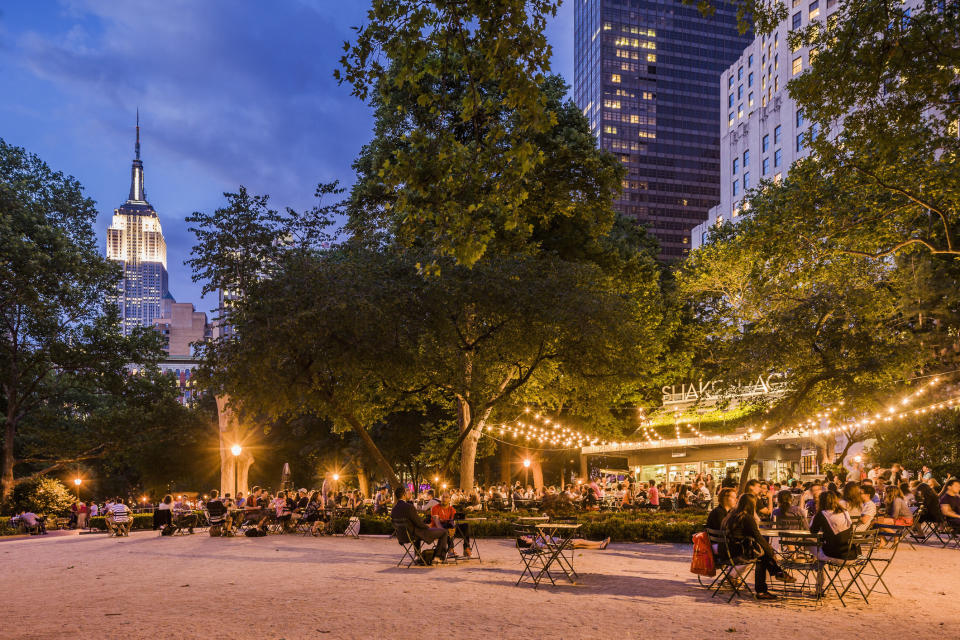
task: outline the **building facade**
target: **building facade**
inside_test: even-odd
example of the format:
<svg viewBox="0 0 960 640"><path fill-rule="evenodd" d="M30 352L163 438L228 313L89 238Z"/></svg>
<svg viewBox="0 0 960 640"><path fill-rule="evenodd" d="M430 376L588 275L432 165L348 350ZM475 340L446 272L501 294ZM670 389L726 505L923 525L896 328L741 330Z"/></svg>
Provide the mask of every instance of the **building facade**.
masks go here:
<svg viewBox="0 0 960 640"><path fill-rule="evenodd" d="M168 296L162 303L162 316L153 321L153 325L167 340L165 350L170 356L181 357L188 357L194 355L193 345L208 340L212 334L211 328L208 322L206 313L196 311L193 303L177 303L173 298Z"/></svg>
<svg viewBox="0 0 960 640"><path fill-rule="evenodd" d="M707 218L708 210L719 201L721 110L717 79L753 38L738 32L734 6L721 0L714 16L703 17L695 6L654 0L575 0L575 100L588 119L601 148L617 155L628 170L615 205L617 210L645 225L659 241L663 258L677 259L689 251L691 230Z"/></svg>
<svg viewBox="0 0 960 640"><path fill-rule="evenodd" d="M763 180L779 181L785 176L793 162L807 155L809 150L806 139L810 126L786 89L787 81L810 67L810 50L804 46L792 51L787 41L789 32L806 26L812 21L824 21L837 7L837 0L791 0L790 16L771 34L757 37L723 73L720 79L720 107L724 116L720 129L720 203L710 210L707 220L692 231L692 247L696 248L706 242L711 228L728 221L736 222L742 211L744 195Z"/></svg>
<svg viewBox="0 0 960 640"><path fill-rule="evenodd" d="M162 314L162 301L168 293L168 278L165 242L159 218L156 212L146 199L143 177L143 166L140 155L139 125L137 121L135 152L131 173L131 184L128 200L114 211L112 222L107 232L106 256L122 265L122 276L116 295L124 335L128 335L136 327L150 327Z"/></svg>

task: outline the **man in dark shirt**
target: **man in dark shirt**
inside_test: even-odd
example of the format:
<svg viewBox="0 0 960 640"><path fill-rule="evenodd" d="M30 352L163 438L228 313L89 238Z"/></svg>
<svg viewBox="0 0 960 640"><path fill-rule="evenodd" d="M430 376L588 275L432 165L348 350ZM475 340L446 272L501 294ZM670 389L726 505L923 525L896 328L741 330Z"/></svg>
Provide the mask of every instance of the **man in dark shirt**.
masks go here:
<svg viewBox="0 0 960 640"><path fill-rule="evenodd" d="M706 528L716 530L722 529L722 523L728 511L736 505L737 498L735 489L727 487L720 490L718 497L718 506L713 509L709 514L707 519Z"/></svg>
<svg viewBox="0 0 960 640"><path fill-rule="evenodd" d="M939 500L941 513L945 521L955 527L960 529L960 479L956 478L951 478L946 481L943 493Z"/></svg>
<svg viewBox="0 0 960 640"><path fill-rule="evenodd" d="M442 560L446 558L448 543L448 531L444 528L433 528L426 525L415 506L410 500L410 494L406 487L402 485L395 489L396 503L391 512L391 519L395 521L404 521L407 525L410 532L414 538L414 545L419 550L422 541L431 542L437 540L436 550L433 557Z"/></svg>

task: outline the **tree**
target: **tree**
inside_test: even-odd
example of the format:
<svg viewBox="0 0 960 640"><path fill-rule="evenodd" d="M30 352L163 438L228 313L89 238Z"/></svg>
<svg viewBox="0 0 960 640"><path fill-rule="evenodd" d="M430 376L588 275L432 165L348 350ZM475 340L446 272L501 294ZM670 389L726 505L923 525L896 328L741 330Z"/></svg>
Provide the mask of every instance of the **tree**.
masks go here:
<svg viewBox="0 0 960 640"><path fill-rule="evenodd" d="M899 462L905 468L918 472L924 465L929 466L937 477L942 478L960 475L960 423L956 410L949 409L915 417L873 430L872 434L875 438L874 445L867 450L867 455L873 460L886 467Z"/></svg>
<svg viewBox="0 0 960 640"><path fill-rule="evenodd" d="M55 478L37 477L17 484L12 494L12 512L30 511L38 514L54 516L65 512L74 501L74 496L64 484Z"/></svg>
<svg viewBox="0 0 960 640"><path fill-rule="evenodd" d="M7 500L18 481L14 467L19 463L37 463L42 474L72 462L102 456L109 442L97 441L90 448L66 454L70 444L61 432L61 444L40 457L23 448L21 428L44 412L58 412L79 427L86 419L87 404L98 402L97 398L126 389L131 379L126 370L128 363L149 370L162 355L160 334L144 329L126 338L120 333L116 307L112 301L120 274L118 266L99 255L93 226L97 210L75 179L53 171L35 155L0 140L0 387L3 416L2 497Z"/></svg>
<svg viewBox="0 0 960 640"><path fill-rule="evenodd" d="M222 307L217 310L219 323L225 328L232 323L231 312L234 306L242 304L247 292L258 283L270 278L284 251L314 248L329 239L325 233L331 208L319 206L307 212L279 211L270 207L268 196L250 193L241 185L236 193L224 193L228 204L212 213L195 212L186 218L198 240L187 263L193 269L193 281L203 283L203 294L218 292L221 296ZM242 403L231 399L220 380L207 376L207 390L216 397L218 446L221 471L221 492L247 491L249 471L255 460L251 448L243 445L249 441L255 429L251 421L257 418L243 411ZM317 186L317 198L339 191L335 183ZM241 450L240 456L234 456L232 448L239 445ZM229 332L224 331L219 341L230 340ZM200 349L216 350L217 344L210 344Z"/></svg>
<svg viewBox="0 0 960 640"><path fill-rule="evenodd" d="M904 316L907 281L892 262L866 262L858 257L830 252L808 244L782 242L783 237L793 237L794 210L810 202L788 202L799 195L791 187L792 173L783 187L767 184L749 196L746 217L737 225L718 227L711 242L693 254L679 272L680 291L694 308L695 317L707 334L706 349L699 355L698 364L706 374L721 372L728 378L784 373L790 390L770 402L758 420L759 438L750 441L741 484L745 483L759 446L769 437L832 405L838 409L832 419L850 418L875 407L883 395L932 361L923 346L924 328Z"/></svg>
<svg viewBox="0 0 960 640"><path fill-rule="evenodd" d="M536 139L554 127L556 120L540 89L549 66L550 49L543 32L547 19L555 14L558 2L547 0L482 0L413 2L409 0L373 0L367 24L357 30L355 42L347 44L336 78L353 86L353 94L376 105L378 114L378 138L389 138L385 150L377 139L371 144L372 170L389 196L389 231L405 244L428 243L439 257L453 257L458 264L472 265L484 255L491 241L501 232L527 236L532 224L543 221L530 213L563 216L564 210L538 210L525 206L536 197L534 174L549 164Z"/></svg>

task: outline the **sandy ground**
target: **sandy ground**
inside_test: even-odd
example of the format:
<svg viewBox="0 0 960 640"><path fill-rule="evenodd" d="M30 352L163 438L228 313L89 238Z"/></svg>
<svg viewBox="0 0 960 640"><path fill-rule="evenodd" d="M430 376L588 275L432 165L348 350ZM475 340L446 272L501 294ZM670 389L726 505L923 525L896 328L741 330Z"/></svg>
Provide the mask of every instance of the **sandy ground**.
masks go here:
<svg viewBox="0 0 960 640"><path fill-rule="evenodd" d="M0 607L0 638L311 638L571 638L859 638L863 637L960 638L960 550L903 547L886 577L896 597L875 595L869 606L857 601L844 610L836 601L817 609L795 605L711 599L689 572L690 545L613 544L605 551L577 551L575 565L582 578L581 584L549 587L514 586L521 568L511 540L480 540L483 564L474 561L456 566L402 569L395 567L401 550L395 540L372 536L359 539L274 536L263 538L211 538L204 534L166 539L145 531L124 539L74 534L0 541L0 578L4 587Z"/></svg>

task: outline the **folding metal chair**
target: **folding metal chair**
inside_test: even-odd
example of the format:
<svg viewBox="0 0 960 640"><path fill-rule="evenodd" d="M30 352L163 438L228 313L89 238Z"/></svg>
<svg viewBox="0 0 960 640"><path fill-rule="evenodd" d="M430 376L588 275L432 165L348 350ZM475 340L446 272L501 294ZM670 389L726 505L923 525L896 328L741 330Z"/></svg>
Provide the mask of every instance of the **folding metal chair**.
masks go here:
<svg viewBox="0 0 960 640"><path fill-rule="evenodd" d="M799 575L802 579L794 583L784 583L782 587L782 595L789 597L802 597L811 586L815 589L819 566L818 558L821 546L821 538L814 534L801 534L783 532L778 537L781 550L778 556L778 562L782 569L789 571L795 576Z"/></svg>
<svg viewBox="0 0 960 640"><path fill-rule="evenodd" d="M883 579L884 574L895 557L900 544L906 537L910 529L909 525L903 525L875 523L878 540L885 542L883 547L876 546L861 574L861 578L867 588L867 594L868 598L879 585L887 595L893 595Z"/></svg>
<svg viewBox="0 0 960 640"><path fill-rule="evenodd" d="M515 586L519 586L526 576L530 577L535 589L539 586L539 582L545 576L549 579L552 585L556 585L553 577L548 571L544 571L548 558L550 554L542 542L540 532L535 526L519 524L514 528L515 543L524 567L520 577Z"/></svg>
<svg viewBox="0 0 960 640"><path fill-rule="evenodd" d="M363 511L363 505L361 504L354 507L353 509L346 512L347 522L345 529L340 535L342 537L351 537L359 540L360 524L359 514Z"/></svg>
<svg viewBox="0 0 960 640"><path fill-rule="evenodd" d="M868 603L869 591L864 590L865 585L861 582L861 575L870 562L877 540L877 530L871 530L866 532L857 532L852 535L850 545L858 547L860 551L857 558L846 560L839 559L819 562L820 570L824 572L829 579L822 591L824 595L832 588L840 600L842 605L846 607L844 597L849 593L851 588L855 586L865 603ZM832 578L830 574L831 568L833 572Z"/></svg>
<svg viewBox="0 0 960 640"><path fill-rule="evenodd" d="M424 542L415 536L406 520L393 520L393 534L397 537L397 541L403 549L403 554L397 564L398 567L404 566L403 562L409 560L406 565L406 569L410 567L418 560L426 567L427 561L423 554L423 546ZM437 546L436 541L431 548L436 552Z"/></svg>
<svg viewBox="0 0 960 640"><path fill-rule="evenodd" d="M921 503L914 514L914 522L909 534L911 538L921 544L926 543L934 534L936 527L936 523L926 509L925 505Z"/></svg>
<svg viewBox="0 0 960 640"><path fill-rule="evenodd" d="M732 591L728 602L740 594L742 588L751 596L755 595L746 580L755 568L756 560L735 564L736 559L730 558L728 551L729 547L727 535L723 530L707 529L707 533L712 546L715 542L718 546L718 553L715 559L715 564L720 574L714 582L713 592L711 597L715 597L725 584L730 586Z"/></svg>

